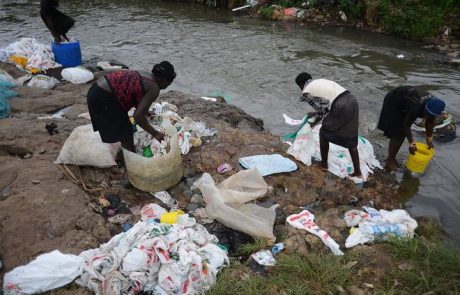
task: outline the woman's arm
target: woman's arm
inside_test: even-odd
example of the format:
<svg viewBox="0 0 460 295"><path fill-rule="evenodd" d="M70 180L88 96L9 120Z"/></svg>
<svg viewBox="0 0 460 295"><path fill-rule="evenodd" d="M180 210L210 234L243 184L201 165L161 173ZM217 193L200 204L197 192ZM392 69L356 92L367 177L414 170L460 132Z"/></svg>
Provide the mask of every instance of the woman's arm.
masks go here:
<svg viewBox="0 0 460 295"><path fill-rule="evenodd" d="M434 148L433 141L433 132L435 125L435 117L425 118L425 125L426 141L429 148L429 149Z"/></svg>
<svg viewBox="0 0 460 295"><path fill-rule="evenodd" d="M137 124L143 129L150 134L155 138L160 141L164 138L164 134L156 130L152 127L148 121L146 116L151 105L154 101L158 98L160 90L155 83L149 83L149 87L148 90L142 98L134 114L134 119Z"/></svg>

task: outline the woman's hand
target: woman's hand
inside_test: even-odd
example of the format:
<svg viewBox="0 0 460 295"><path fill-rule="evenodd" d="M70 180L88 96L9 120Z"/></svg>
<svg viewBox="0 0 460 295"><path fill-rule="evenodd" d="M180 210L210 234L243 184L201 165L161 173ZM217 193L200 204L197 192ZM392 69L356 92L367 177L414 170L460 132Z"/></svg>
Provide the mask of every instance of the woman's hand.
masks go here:
<svg viewBox="0 0 460 295"><path fill-rule="evenodd" d="M161 132L156 131L156 133L151 135L160 142L164 140L164 138L165 134Z"/></svg>
<svg viewBox="0 0 460 295"><path fill-rule="evenodd" d="M417 148L415 142L410 142L409 145L409 150L410 154L415 155L415 153L417 150Z"/></svg>
<svg viewBox="0 0 460 295"><path fill-rule="evenodd" d="M434 148L433 142L433 138L431 137L426 137L426 141L428 146L428 149Z"/></svg>

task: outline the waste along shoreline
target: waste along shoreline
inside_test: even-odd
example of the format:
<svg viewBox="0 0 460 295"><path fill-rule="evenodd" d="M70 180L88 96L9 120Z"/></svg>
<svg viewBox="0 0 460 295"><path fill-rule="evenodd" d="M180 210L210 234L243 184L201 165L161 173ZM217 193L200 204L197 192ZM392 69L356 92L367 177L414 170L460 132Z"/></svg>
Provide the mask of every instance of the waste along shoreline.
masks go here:
<svg viewBox="0 0 460 295"><path fill-rule="evenodd" d="M277 136L263 130L263 120L254 118L218 97L215 101L173 91L162 93L157 102L155 117L175 125L168 134L176 142L162 152L169 156L175 148L182 159L181 176L161 192L142 192L129 176L131 172L118 147L110 147L103 155L86 142L68 152L72 157L63 160L64 146L71 145L70 136L76 127L91 124L87 114L86 95L91 82L75 84L61 80L60 71L52 72L59 82L51 89L23 86L14 86L15 95L9 98L10 115L0 120L0 283L6 294L30 294L61 287L52 294L84 294L91 291L98 294L136 294L147 290L154 294L201 294L215 285L219 271L233 262L255 264L264 268L276 263L274 256L280 252L301 255L318 252L347 256L348 248L359 244L377 242L391 237L402 238L412 237L417 224L404 210L393 211L401 206L395 197L396 183L388 174L376 167L363 184L357 185L351 180L323 171L314 163L308 166L287 154L289 146ZM154 156L165 146L147 141L151 149L146 156L141 146L137 156L153 161L163 158ZM15 80L26 74L10 64L0 63L0 68ZM262 241L264 252L242 254L241 249L255 241ZM93 69L94 78L100 77L105 72ZM103 161L99 169L92 161ZM352 226L354 234L350 237L348 226ZM61 276L48 276L59 271ZM44 277L35 281L42 271ZM147 142L142 136L138 142ZM76 156L83 151L81 159Z"/></svg>

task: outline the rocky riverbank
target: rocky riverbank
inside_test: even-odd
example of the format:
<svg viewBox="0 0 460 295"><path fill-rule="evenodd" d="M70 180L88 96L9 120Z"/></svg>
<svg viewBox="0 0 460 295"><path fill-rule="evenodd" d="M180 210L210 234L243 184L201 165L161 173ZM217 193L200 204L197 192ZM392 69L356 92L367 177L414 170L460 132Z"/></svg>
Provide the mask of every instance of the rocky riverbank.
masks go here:
<svg viewBox="0 0 460 295"><path fill-rule="evenodd" d="M11 100L12 113L9 118L0 120L0 233L0 256L3 263L0 276L17 266L25 264L38 255L57 249L65 253L77 254L84 250L97 247L122 230L120 222L103 217L98 198L112 194L117 194L133 213L125 222L135 222L140 219L139 210L144 204L159 202L149 194L133 188L129 183L121 155L117 167L102 169L89 167L67 166L74 178L68 177L69 172L64 173L63 167L53 163L66 139L74 128L91 122L77 115L87 111L86 94L90 84L78 85L63 82L51 91L21 86L15 89L19 95ZM308 167L297 161L298 171L265 177L265 181L273 188L258 204L279 204L275 226L275 235L284 242L287 251L301 255L328 250L317 237L285 225L286 216L300 212L300 207L308 206L317 216L316 222L342 245L348 233L342 218L347 209L371 203L378 208L394 209L400 206L394 196L396 185L392 178L379 169L361 189L351 181L338 178L314 165ZM183 158L185 171L182 181L168 191L178 200L180 208L186 211L203 206L199 191L192 189L192 183L205 172L210 173L218 183L241 169L220 175L216 171L216 167L223 163L229 163L238 168L238 158L251 155L279 153L285 155L286 146L278 137L264 130L262 121L247 114L241 109L221 101L213 102L175 91L162 93L159 100L176 104L180 116L188 116L197 121L203 121L210 127L217 128L217 135L204 140L201 146L192 148ZM216 222L207 226L210 231L218 236L221 242L228 245L231 256L237 256L240 246L253 240L247 236L229 229ZM39 119L38 117L55 112L65 107L70 107L62 119ZM24 74L12 66L0 63L0 67L16 78ZM57 134L49 135L45 125L54 122L57 126ZM69 292L73 294L84 290L62 289L58 293ZM363 247L372 251L376 251L370 247Z"/></svg>

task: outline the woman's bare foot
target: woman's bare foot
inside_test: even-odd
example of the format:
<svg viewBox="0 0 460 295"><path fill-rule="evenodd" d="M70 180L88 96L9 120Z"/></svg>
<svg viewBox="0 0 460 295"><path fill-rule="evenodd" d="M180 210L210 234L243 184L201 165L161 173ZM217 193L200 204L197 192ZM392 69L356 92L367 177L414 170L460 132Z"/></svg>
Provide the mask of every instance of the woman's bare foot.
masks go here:
<svg viewBox="0 0 460 295"><path fill-rule="evenodd" d="M384 168L387 172L390 172L398 169L401 168L401 164L395 160L388 160Z"/></svg>
<svg viewBox="0 0 460 295"><path fill-rule="evenodd" d="M363 178L362 173L358 172L355 172L351 174L348 176L353 177L362 178L362 176Z"/></svg>

